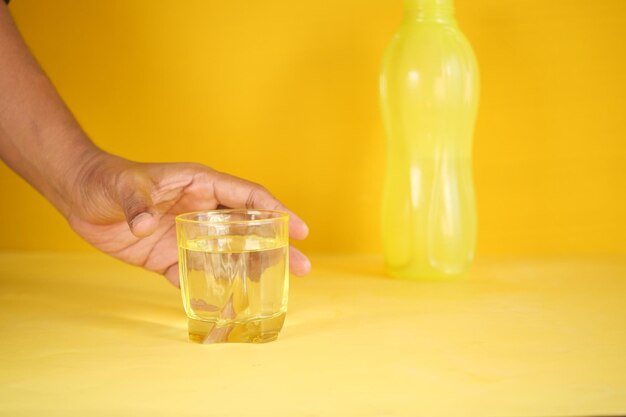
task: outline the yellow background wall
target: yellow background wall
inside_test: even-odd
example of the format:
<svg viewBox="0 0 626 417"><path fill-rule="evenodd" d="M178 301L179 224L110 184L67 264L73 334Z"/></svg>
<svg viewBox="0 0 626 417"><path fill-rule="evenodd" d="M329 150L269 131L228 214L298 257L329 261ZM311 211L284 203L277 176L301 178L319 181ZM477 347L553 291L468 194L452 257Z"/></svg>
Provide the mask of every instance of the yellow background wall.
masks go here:
<svg viewBox="0 0 626 417"><path fill-rule="evenodd" d="M264 184L310 224L311 236L301 247L309 251L370 252L379 251L379 202L382 185L384 142L377 101L377 75L383 50L402 17L401 0L232 1L98 0L12 0L10 9L31 48L92 139L106 150L140 161L196 161ZM478 55L482 79L481 103L475 138L475 175L479 207L479 253L548 254L626 251L626 0L457 0L457 18ZM87 249L52 207L0 163L0 249Z"/></svg>

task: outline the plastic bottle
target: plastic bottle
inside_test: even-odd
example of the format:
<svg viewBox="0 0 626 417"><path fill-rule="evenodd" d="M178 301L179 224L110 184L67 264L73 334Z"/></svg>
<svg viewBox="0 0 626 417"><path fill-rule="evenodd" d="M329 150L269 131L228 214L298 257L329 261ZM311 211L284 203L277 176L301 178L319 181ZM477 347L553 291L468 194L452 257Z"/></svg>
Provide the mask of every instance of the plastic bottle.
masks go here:
<svg viewBox="0 0 626 417"><path fill-rule="evenodd" d="M389 275L402 278L438 278L463 274L471 263L475 252L476 230L476 213L472 174L472 139L478 102L479 84L477 63L470 45L457 26L454 16L454 0L405 0L405 18L387 49L381 71L380 86L381 105L387 140L386 174L383 201L383 242L386 268Z"/></svg>

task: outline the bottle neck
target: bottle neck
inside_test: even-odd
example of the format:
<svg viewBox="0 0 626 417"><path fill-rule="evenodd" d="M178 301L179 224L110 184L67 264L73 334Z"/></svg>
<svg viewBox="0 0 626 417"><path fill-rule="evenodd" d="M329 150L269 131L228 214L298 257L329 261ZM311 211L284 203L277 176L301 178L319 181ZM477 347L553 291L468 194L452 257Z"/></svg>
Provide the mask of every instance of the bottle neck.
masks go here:
<svg viewBox="0 0 626 417"><path fill-rule="evenodd" d="M455 24L454 11L454 0L404 0L405 6L405 20L421 22L427 22L425 21Z"/></svg>

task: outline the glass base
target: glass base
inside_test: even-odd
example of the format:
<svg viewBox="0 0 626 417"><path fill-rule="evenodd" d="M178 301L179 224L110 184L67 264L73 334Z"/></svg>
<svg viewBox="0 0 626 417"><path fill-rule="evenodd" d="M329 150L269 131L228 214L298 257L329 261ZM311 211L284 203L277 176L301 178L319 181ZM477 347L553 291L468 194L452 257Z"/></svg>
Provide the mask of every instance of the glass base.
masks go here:
<svg viewBox="0 0 626 417"><path fill-rule="evenodd" d="M277 315L269 318L259 319L241 323L236 322L218 326L216 322L204 321L190 318L188 319L189 339L193 342L206 344L231 342L232 343L264 343L276 340L285 320L286 313L281 313Z"/></svg>

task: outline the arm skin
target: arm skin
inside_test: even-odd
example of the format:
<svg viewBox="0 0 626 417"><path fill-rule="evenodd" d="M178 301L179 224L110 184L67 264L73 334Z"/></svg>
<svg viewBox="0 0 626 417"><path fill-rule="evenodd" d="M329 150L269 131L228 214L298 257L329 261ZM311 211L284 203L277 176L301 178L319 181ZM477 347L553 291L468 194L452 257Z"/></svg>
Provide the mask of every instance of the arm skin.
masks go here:
<svg viewBox="0 0 626 417"><path fill-rule="evenodd" d="M176 286L179 282L174 218L178 213L226 207L288 210L262 186L194 163L150 164L133 162L105 152L90 141L33 57L19 34L5 5L0 1L0 158L36 189L64 215L75 232L98 249L126 262L163 274ZM290 270L297 275L309 273L310 263L302 253L290 247ZM290 238L303 239L309 234L306 224L291 212L290 221Z"/></svg>

